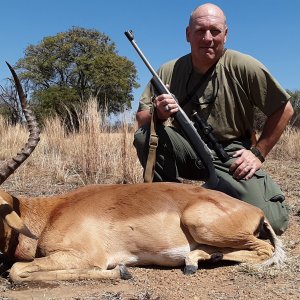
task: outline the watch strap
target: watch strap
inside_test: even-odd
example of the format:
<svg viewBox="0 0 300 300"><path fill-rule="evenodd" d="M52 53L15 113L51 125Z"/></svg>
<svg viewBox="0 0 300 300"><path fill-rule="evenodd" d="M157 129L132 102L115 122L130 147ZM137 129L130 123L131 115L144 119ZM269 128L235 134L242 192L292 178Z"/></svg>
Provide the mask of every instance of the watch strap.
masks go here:
<svg viewBox="0 0 300 300"><path fill-rule="evenodd" d="M266 160L265 159L261 153L259 149L253 146L253 147L250 148L250 150L262 163Z"/></svg>

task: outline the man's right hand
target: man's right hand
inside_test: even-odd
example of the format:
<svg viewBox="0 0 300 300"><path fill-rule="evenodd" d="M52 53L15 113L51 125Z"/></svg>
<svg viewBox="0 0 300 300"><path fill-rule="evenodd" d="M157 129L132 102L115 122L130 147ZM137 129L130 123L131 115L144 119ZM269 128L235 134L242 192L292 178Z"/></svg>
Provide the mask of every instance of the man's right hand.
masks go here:
<svg viewBox="0 0 300 300"><path fill-rule="evenodd" d="M154 101L155 105L156 105L157 115L160 120L165 120L169 118L172 114L178 111L178 105L176 101L171 95L167 94L163 94L158 96L157 96Z"/></svg>

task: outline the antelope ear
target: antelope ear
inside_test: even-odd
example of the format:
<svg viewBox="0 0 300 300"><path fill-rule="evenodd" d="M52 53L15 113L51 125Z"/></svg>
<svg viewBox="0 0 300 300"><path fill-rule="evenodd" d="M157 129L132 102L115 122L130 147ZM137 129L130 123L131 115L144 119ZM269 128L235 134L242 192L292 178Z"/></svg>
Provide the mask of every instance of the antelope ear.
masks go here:
<svg viewBox="0 0 300 300"><path fill-rule="evenodd" d="M22 234L28 237L36 240L38 239L28 228L24 223L20 217L18 216L16 212L12 211L11 212L5 216L5 220L8 225L9 226L13 229Z"/></svg>
<svg viewBox="0 0 300 300"><path fill-rule="evenodd" d="M4 199L0 197L0 216L4 219L8 226L20 233L30 238L35 239L39 239L32 233L31 232L18 215Z"/></svg>

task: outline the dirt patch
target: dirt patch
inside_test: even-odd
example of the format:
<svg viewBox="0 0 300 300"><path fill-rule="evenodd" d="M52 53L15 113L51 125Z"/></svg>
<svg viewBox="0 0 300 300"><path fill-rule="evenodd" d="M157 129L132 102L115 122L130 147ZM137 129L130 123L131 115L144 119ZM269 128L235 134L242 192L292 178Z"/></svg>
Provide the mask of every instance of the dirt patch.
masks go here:
<svg viewBox="0 0 300 300"><path fill-rule="evenodd" d="M285 193L290 210L290 224L288 229L282 237L287 253L287 259L285 265L280 269L273 267L263 270L258 270L252 267L225 263L207 264L200 264L197 273L191 276L184 275L181 269L161 268L128 268L134 278L129 280L105 281L97 281L53 282L47 283L13 284L8 281L5 273L0 280L0 299L90 299L119 300L186 299L196 300L210 299L300 299L300 205L299 201L300 191L300 175L299 162L291 161L282 162L274 160L268 160L264 167L281 186ZM26 193L31 195L60 193L74 187L74 185L53 185L51 189L43 190L43 182L39 180L32 180L23 186L22 194ZM9 181L3 188L15 194L21 194L19 190L11 190L11 185ZM42 180L46 182L47 178L43 175Z"/></svg>

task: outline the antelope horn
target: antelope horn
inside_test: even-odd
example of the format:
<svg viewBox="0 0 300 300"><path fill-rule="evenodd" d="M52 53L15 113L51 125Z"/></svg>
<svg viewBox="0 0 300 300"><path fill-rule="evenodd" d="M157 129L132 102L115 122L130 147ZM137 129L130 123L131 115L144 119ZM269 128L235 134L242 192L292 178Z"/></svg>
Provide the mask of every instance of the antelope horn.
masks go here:
<svg viewBox="0 0 300 300"><path fill-rule="evenodd" d="M25 145L17 155L11 159L5 162L0 168L0 184L2 184L31 154L40 140L39 136L40 132L37 122L32 112L28 107L26 97L17 75L13 68L6 62L11 72L15 82L16 88L20 101L23 112L28 125L29 135L28 141Z"/></svg>

